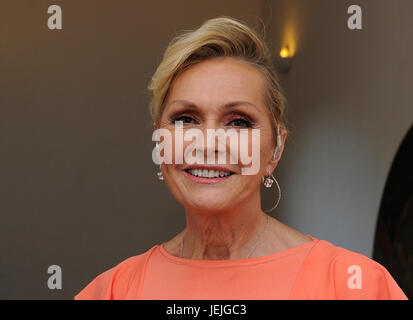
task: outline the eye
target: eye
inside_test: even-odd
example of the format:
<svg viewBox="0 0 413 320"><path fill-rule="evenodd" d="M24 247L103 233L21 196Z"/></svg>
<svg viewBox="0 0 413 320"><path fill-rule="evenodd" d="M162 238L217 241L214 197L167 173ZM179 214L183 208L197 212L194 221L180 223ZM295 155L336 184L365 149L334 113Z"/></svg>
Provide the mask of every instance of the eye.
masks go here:
<svg viewBox="0 0 413 320"><path fill-rule="evenodd" d="M231 123L236 127L252 127L252 123L249 121L242 118L239 118L232 120L228 123L231 124Z"/></svg>
<svg viewBox="0 0 413 320"><path fill-rule="evenodd" d="M182 121L185 125L185 123L189 123L191 124L196 123L196 120L189 116L180 116L176 117L173 117L171 120L172 123L175 123L177 121Z"/></svg>

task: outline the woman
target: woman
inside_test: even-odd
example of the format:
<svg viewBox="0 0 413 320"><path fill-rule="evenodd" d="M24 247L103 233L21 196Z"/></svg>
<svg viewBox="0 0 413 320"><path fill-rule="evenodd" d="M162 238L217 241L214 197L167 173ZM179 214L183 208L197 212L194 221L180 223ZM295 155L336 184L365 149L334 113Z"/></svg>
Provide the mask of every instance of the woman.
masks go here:
<svg viewBox="0 0 413 320"><path fill-rule="evenodd" d="M191 141L175 141L175 132L180 122L184 131L197 128L206 134L208 129L247 130L249 134L247 144L251 148L253 128L259 131L259 169L257 174L242 174L247 164L242 162L220 165L177 163L177 161L160 164L159 178L165 181L175 197L185 208L186 228L173 238L123 262L101 274L78 294L74 299L407 299L404 294L384 267L364 256L292 229L263 212L260 203L260 184L271 187L274 171L282 154L287 134L283 116L285 102L270 60L269 50L255 32L235 19L224 17L208 20L197 30L179 35L169 45L149 87L153 94L151 109L155 129L164 129L170 131L174 146L181 142L184 150ZM225 153L230 157L238 154L225 145L224 149L212 148L206 142L203 155Z"/></svg>

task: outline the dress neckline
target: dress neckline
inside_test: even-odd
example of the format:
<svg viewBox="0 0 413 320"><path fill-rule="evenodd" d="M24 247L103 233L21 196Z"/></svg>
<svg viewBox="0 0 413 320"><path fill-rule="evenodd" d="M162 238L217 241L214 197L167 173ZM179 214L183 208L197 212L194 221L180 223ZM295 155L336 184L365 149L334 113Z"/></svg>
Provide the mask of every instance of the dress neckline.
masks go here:
<svg viewBox="0 0 413 320"><path fill-rule="evenodd" d="M162 255L170 261L177 264L196 266L205 267L222 267L235 266L250 265L262 263L292 255L297 253L302 250L307 249L315 245L320 240L307 234L310 240L299 245L295 247L264 256L249 258L240 259L220 260L215 260L193 259L183 258L175 256L168 252L165 248L165 241L159 245L159 250Z"/></svg>

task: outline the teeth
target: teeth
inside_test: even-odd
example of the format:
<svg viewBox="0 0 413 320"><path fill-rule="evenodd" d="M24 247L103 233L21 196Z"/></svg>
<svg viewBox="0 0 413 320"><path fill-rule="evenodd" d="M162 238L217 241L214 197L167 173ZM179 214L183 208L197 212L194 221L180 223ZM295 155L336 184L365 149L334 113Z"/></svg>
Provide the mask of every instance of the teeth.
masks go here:
<svg viewBox="0 0 413 320"><path fill-rule="evenodd" d="M226 171L211 170L203 169L192 169L188 170L189 173L195 176L207 178L212 178L225 177L230 175L230 172Z"/></svg>

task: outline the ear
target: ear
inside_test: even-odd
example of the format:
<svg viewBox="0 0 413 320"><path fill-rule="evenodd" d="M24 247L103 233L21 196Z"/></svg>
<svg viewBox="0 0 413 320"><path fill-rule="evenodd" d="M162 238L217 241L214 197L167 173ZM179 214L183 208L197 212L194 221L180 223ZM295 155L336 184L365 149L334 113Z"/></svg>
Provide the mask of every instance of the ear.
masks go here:
<svg viewBox="0 0 413 320"><path fill-rule="evenodd" d="M153 123L153 128L155 131L158 127L158 124L155 120Z"/></svg>
<svg viewBox="0 0 413 320"><path fill-rule="evenodd" d="M281 128L280 131L281 141L281 145L280 145L278 154L277 158L274 159L273 156L274 151L276 147L275 145L274 148L272 150L271 156L267 164L265 174L272 173L274 173L273 172L277 166L279 161L280 160L283 153L284 148L286 139L288 134L286 130L283 128Z"/></svg>

